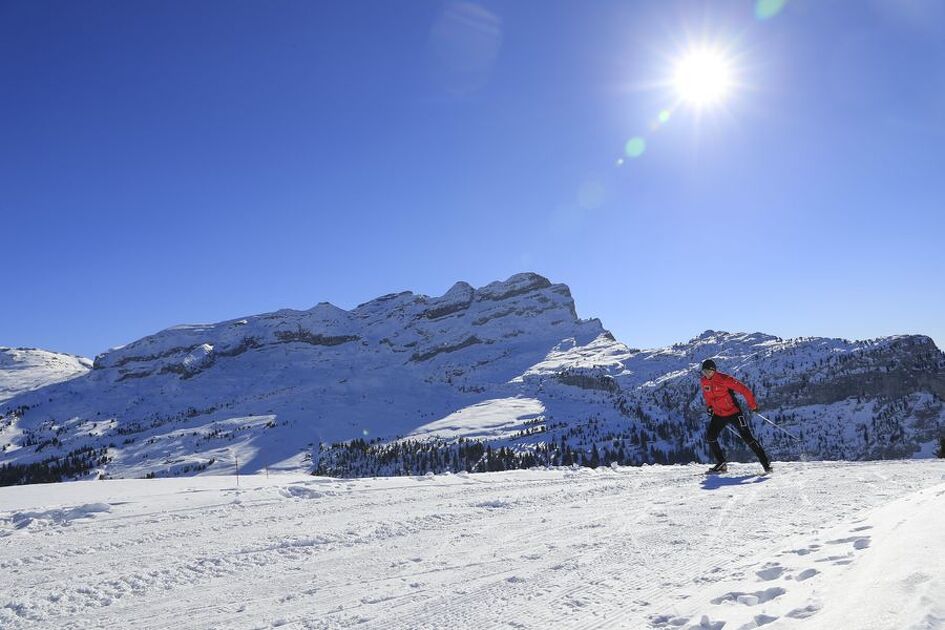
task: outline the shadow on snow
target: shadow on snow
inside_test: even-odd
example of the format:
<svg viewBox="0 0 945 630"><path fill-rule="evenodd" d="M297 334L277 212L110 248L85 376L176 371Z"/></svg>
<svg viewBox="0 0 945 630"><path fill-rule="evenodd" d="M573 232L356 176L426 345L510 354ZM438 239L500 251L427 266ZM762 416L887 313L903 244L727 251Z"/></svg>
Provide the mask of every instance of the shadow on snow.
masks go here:
<svg viewBox="0 0 945 630"><path fill-rule="evenodd" d="M765 476L751 475L728 476L712 475L707 475L702 482L702 488L706 490L713 490L723 487L745 485L766 482L769 478Z"/></svg>

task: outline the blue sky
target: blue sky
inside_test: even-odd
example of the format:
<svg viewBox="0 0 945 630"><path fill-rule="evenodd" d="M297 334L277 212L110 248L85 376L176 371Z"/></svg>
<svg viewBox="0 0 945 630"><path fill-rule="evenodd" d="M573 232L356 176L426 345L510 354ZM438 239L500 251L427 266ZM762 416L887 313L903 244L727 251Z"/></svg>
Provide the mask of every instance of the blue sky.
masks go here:
<svg viewBox="0 0 945 630"><path fill-rule="evenodd" d="M0 223L6 247L0 278L7 299L0 313L0 345L40 347L90 356L174 324L215 321L287 307L303 309L325 300L347 309L384 293L407 290L438 296L460 279L478 286L526 270L570 285L581 317L597 317L630 346L655 347L689 339L706 329L859 338L901 333L927 333L945 348L945 4L931 0L790 0L775 15L760 20L755 1L655 2L440 2L55 2L6 0L0 4ZM694 44L722 47L731 58L739 83L718 107L704 110L681 104L669 80L683 51ZM637 136L646 142L642 156L625 156L626 142Z"/></svg>

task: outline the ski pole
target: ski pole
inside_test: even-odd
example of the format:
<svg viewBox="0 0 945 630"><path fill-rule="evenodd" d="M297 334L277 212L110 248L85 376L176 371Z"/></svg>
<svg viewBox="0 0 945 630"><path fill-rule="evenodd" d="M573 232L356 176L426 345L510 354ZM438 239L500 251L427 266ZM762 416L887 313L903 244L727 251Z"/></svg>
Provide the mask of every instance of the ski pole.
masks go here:
<svg viewBox="0 0 945 630"><path fill-rule="evenodd" d="M794 439L800 442L800 438L789 432L767 418L763 415L756 411L752 412L765 421L773 426L777 429L788 435Z"/></svg>

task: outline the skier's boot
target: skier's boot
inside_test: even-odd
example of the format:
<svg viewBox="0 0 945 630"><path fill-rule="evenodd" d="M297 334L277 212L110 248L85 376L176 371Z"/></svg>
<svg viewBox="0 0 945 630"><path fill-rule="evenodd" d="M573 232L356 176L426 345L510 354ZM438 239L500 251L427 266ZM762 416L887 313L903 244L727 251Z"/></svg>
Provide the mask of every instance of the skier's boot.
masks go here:
<svg viewBox="0 0 945 630"><path fill-rule="evenodd" d="M705 471L705 474L709 475L722 473L727 472L727 462L721 462Z"/></svg>
<svg viewBox="0 0 945 630"><path fill-rule="evenodd" d="M762 473L766 475L769 474L773 471L772 465L768 461L762 462L762 464L764 469L764 473Z"/></svg>

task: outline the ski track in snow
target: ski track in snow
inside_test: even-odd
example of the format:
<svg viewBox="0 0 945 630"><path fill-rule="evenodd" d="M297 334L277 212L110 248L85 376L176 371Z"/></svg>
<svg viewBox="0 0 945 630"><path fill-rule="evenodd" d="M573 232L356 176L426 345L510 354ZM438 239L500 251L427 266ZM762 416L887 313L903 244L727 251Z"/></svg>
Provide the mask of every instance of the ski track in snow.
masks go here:
<svg viewBox="0 0 945 630"><path fill-rule="evenodd" d="M869 521L873 513L900 512L900 502L943 505L943 468L939 462L783 463L771 477L755 476L757 465L734 465L726 477L702 478L702 466L535 470L485 474L343 480L292 475L242 478L240 488L228 477L77 483L0 489L0 627L7 628L501 628L735 628L816 626L818 618L829 616L832 598L860 561L896 529L885 520ZM934 584L935 576L914 572L902 579ZM928 629L944 627L930 608Z"/></svg>

